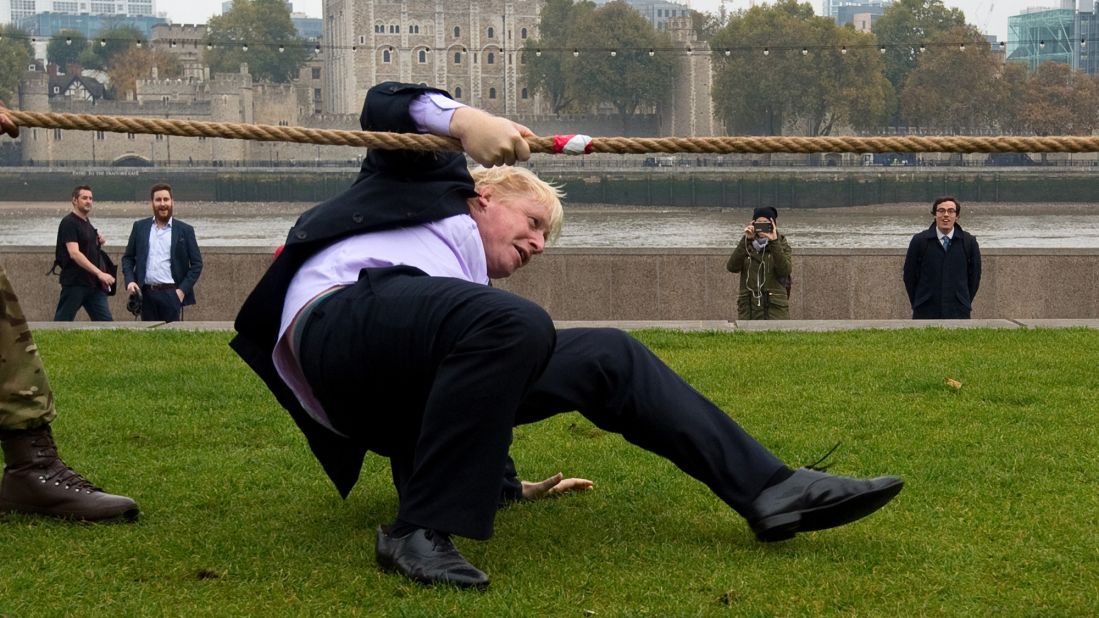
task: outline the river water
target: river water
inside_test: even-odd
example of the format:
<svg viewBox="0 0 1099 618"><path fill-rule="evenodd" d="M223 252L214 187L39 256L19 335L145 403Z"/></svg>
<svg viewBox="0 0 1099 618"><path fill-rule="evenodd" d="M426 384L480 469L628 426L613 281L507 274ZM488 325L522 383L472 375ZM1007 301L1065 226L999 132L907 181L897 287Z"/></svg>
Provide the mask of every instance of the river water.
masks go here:
<svg viewBox="0 0 1099 618"><path fill-rule="evenodd" d="M631 208L566 205L566 223L556 247L658 248L730 248L738 239L752 212L742 209ZM978 238L983 248L1099 248L1099 204L1038 204L964 203L960 224ZM906 248L912 234L930 225L929 204L893 204L827 209L779 209L778 226L795 248ZM194 226L201 247L232 246L274 247L282 242L299 213L313 204L277 203L176 203L175 216ZM0 202L0 246L54 246L58 222L70 209L68 203ZM96 202L90 219L108 239L108 246L120 250L125 244L134 220L152 214L149 204L137 202Z"/></svg>

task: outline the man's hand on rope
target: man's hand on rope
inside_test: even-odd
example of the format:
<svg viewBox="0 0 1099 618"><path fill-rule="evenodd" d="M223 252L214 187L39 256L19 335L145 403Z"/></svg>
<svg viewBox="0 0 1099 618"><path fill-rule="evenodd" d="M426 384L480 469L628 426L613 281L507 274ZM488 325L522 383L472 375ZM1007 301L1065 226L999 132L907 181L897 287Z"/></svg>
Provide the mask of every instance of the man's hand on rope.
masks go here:
<svg viewBox="0 0 1099 618"><path fill-rule="evenodd" d="M0 132L8 135L12 137L18 137L19 133L19 129L9 117L0 110ZM0 109L4 108L5 104L1 99L0 102Z"/></svg>
<svg viewBox="0 0 1099 618"><path fill-rule="evenodd" d="M551 497L568 493L592 490L593 482L587 479L575 478L564 478L562 473L558 473L553 476L540 482L521 481L522 489L522 499L527 500L534 500L547 497Z"/></svg>
<svg viewBox="0 0 1099 618"><path fill-rule="evenodd" d="M527 161L530 157L530 148L524 137L535 136L527 127L474 108L464 107L456 110L451 118L450 131L452 136L460 140L466 153L477 162L487 167L502 165L512 165L517 161Z"/></svg>

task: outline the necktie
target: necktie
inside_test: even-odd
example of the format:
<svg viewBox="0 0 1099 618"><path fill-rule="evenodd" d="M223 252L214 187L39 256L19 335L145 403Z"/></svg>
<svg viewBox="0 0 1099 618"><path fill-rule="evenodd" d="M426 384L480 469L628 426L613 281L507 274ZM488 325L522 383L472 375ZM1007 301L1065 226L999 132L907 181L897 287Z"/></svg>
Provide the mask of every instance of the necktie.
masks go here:
<svg viewBox="0 0 1099 618"><path fill-rule="evenodd" d="M942 246L943 244L944 251L948 251L951 241L949 237L947 236L943 236L942 241Z"/></svg>

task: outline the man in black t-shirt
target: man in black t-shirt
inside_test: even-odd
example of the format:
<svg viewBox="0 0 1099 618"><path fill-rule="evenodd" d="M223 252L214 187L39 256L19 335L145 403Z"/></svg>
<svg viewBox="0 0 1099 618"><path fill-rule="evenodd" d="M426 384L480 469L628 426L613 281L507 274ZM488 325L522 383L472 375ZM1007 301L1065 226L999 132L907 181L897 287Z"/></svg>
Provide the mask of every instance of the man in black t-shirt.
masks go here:
<svg viewBox="0 0 1099 618"><path fill-rule="evenodd" d="M72 193L72 212L62 219L58 231L56 251L57 264L61 267L60 277L61 293L53 321L72 321L80 307L84 307L92 321L111 321L112 317L109 309L106 292L115 282L115 277L101 269L100 247L106 242L87 218L94 202L90 186L83 185L75 188Z"/></svg>

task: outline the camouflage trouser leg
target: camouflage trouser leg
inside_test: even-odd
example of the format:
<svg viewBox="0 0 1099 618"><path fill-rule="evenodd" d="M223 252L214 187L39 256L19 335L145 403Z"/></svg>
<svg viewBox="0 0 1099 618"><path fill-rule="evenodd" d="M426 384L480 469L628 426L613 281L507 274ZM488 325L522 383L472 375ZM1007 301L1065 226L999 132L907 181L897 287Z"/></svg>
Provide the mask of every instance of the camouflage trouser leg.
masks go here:
<svg viewBox="0 0 1099 618"><path fill-rule="evenodd" d="M44 368L28 325L12 287L2 266L0 266L0 430L18 430L32 428L50 422L55 416L53 397Z"/></svg>

